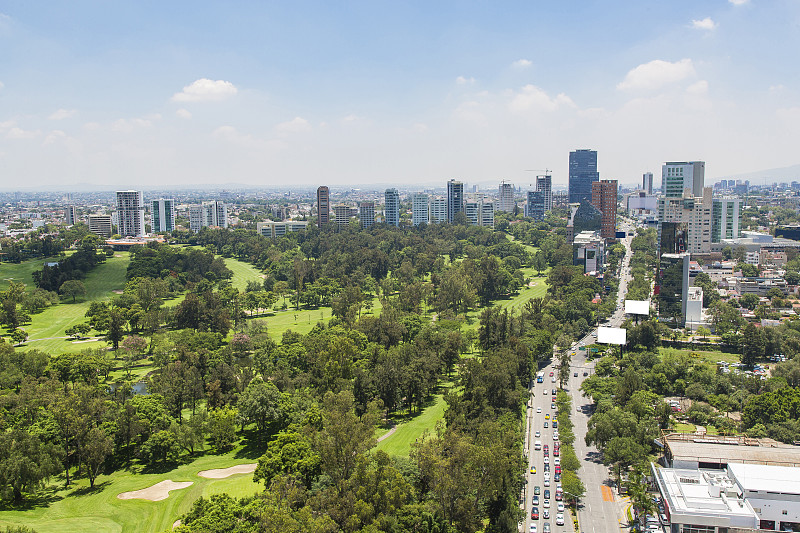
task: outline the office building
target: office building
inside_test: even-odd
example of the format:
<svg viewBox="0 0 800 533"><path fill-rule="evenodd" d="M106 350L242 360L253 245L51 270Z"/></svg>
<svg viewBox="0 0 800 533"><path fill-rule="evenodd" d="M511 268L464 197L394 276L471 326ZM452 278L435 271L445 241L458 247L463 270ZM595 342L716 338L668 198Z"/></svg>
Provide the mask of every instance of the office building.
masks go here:
<svg viewBox="0 0 800 533"><path fill-rule="evenodd" d="M658 208L658 200L657 196L648 194L643 190L639 190L631 193L626 196L626 209L628 216L639 219L643 221L649 218L654 219L657 214Z"/></svg>
<svg viewBox="0 0 800 533"><path fill-rule="evenodd" d="M648 195L653 195L653 172L647 172L643 174L642 190Z"/></svg>
<svg viewBox="0 0 800 533"><path fill-rule="evenodd" d="M617 200L618 184L617 180L601 180L592 183L592 188L591 203L601 211L601 237L605 239L615 239L616 235L617 205Z"/></svg>
<svg viewBox="0 0 800 533"><path fill-rule="evenodd" d="M415 227L423 223L429 223L430 219L430 215L429 196L424 193L416 193L412 195L412 222Z"/></svg>
<svg viewBox="0 0 800 533"><path fill-rule="evenodd" d="M514 194L513 185L504 181L499 184L498 199L498 211L510 213L514 212Z"/></svg>
<svg viewBox="0 0 800 533"><path fill-rule="evenodd" d="M487 227L494 228L494 218L495 204L492 202L482 202L480 206L480 226Z"/></svg>
<svg viewBox="0 0 800 533"><path fill-rule="evenodd" d="M451 179L447 184L447 220L449 223L453 223L455 215L464 211L464 203L465 199L464 194L464 186L462 182Z"/></svg>
<svg viewBox="0 0 800 533"><path fill-rule="evenodd" d="M393 226L399 226L400 220L400 199L398 190L395 188L390 188L385 190L385 208L384 210L386 223Z"/></svg>
<svg viewBox="0 0 800 533"><path fill-rule="evenodd" d="M322 227L330 222L330 214L331 210L330 201L330 194L328 186L320 186L317 190L317 217L318 227Z"/></svg>
<svg viewBox="0 0 800 533"><path fill-rule="evenodd" d="M359 218L362 229L367 229L371 228L374 224L375 220L375 205L374 201L363 201L359 203Z"/></svg>
<svg viewBox="0 0 800 533"><path fill-rule="evenodd" d="M228 228L227 212L227 208L223 202L219 201L206 201L199 205L194 205L189 207L190 231L197 232L204 227L215 227Z"/></svg>
<svg viewBox="0 0 800 533"><path fill-rule="evenodd" d="M437 197L430 200L430 223L445 223L448 219L448 202L446 198L441 197Z"/></svg>
<svg viewBox="0 0 800 533"><path fill-rule="evenodd" d="M659 310L659 316L666 320L675 322L678 327L683 327L685 323L686 305L688 298L690 257L689 253L672 254L666 253L661 255L657 274L655 295L656 293Z"/></svg>
<svg viewBox="0 0 800 533"><path fill-rule="evenodd" d="M544 175L542 176L537 176L536 181L536 191L541 192L543 196L544 208L545 214L551 211L553 206L552 181L552 175Z"/></svg>
<svg viewBox="0 0 800 533"><path fill-rule="evenodd" d="M741 204L739 198L714 198L712 202L712 230L711 243L719 243L723 239L734 239L740 237L740 214Z"/></svg>
<svg viewBox="0 0 800 533"><path fill-rule="evenodd" d="M257 222L257 233L265 237L272 238L276 238L284 236L289 233L302 231L307 227L308 221L285 221L279 222L271 221Z"/></svg>
<svg viewBox="0 0 800 533"><path fill-rule="evenodd" d="M535 191L528 191L527 196L527 200L525 208L525 216L538 221L544 220L545 216L545 197L542 191L537 190Z"/></svg>
<svg viewBox="0 0 800 533"><path fill-rule="evenodd" d="M569 153L569 203L580 203L584 201L591 201L592 183L599 181L599 174L597 170L597 151L586 149L580 149Z"/></svg>
<svg viewBox="0 0 800 533"><path fill-rule="evenodd" d="M689 189L691 197L699 197L703 195L705 162L699 161L694 161L692 162L668 162L662 165L662 184L661 191L662 195L671 198L683 198L685 189Z"/></svg>
<svg viewBox="0 0 800 533"><path fill-rule="evenodd" d="M333 207L334 219L336 226L338 232L348 226L352 215L352 211L350 207L345 205L337 205Z"/></svg>
<svg viewBox="0 0 800 533"><path fill-rule="evenodd" d="M171 232L175 230L175 204L173 199L160 199L152 201L151 222L152 233Z"/></svg>
<svg viewBox="0 0 800 533"><path fill-rule="evenodd" d="M79 221L78 211L76 206L72 205L66 207L65 212L65 225L73 225Z"/></svg>
<svg viewBox="0 0 800 533"><path fill-rule="evenodd" d="M116 210L118 229L118 233L124 237L143 237L145 234L145 207L143 201L143 196L141 191L128 190L128 191L116 191Z"/></svg>
<svg viewBox="0 0 800 533"><path fill-rule="evenodd" d="M710 253L712 238L712 188L707 187L702 189L700 197L692 197L689 190L685 190L685 195L681 197L660 196L658 200L659 232L659 242L661 242L664 223L683 223L686 229L685 244L685 251L691 253Z"/></svg>
<svg viewBox="0 0 800 533"><path fill-rule="evenodd" d="M112 219L111 215L103 215L98 214L94 215L88 215L88 221L89 231L99 236L110 238L112 234Z"/></svg>
<svg viewBox="0 0 800 533"><path fill-rule="evenodd" d="M576 235L573 240L573 265L582 266L584 273L601 272L604 264L604 251L605 253L604 239L600 236L598 232L588 231L584 231Z"/></svg>

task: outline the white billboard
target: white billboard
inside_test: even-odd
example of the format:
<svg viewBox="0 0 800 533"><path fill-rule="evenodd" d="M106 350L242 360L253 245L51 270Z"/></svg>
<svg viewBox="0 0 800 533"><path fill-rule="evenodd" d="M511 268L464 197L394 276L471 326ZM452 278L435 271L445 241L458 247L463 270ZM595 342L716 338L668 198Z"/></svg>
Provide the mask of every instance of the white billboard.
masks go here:
<svg viewBox="0 0 800 533"><path fill-rule="evenodd" d="M649 315L650 308L650 304L649 300L642 301L632 300L625 300L625 314L642 315Z"/></svg>
<svg viewBox="0 0 800 533"><path fill-rule="evenodd" d="M598 327L598 332L597 341L598 343L622 345L626 344L626 338L627 330L622 328L604 327Z"/></svg>

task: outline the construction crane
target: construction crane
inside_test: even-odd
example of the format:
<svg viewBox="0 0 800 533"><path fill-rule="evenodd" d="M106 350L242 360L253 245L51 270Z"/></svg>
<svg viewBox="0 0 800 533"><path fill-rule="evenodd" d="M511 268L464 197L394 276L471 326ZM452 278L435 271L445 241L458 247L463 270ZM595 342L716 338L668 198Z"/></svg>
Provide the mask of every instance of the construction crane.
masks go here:
<svg viewBox="0 0 800 533"><path fill-rule="evenodd" d="M526 169L523 171L530 172L545 172L545 175L551 175L551 170L546 168L544 169ZM528 185L532 187L535 184L530 184Z"/></svg>

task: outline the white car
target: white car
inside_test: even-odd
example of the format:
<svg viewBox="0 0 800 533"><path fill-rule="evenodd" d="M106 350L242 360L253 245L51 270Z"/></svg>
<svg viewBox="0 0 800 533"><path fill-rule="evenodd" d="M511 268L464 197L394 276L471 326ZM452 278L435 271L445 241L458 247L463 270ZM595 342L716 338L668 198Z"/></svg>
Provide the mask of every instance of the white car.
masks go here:
<svg viewBox="0 0 800 533"><path fill-rule="evenodd" d="M538 431L535 431L535 438L539 438L541 435L540 436L540 431L536 430Z"/></svg>
<svg viewBox="0 0 800 533"><path fill-rule="evenodd" d="M551 379L552 384L553 383L556 383L556 378L554 375Z"/></svg>
<svg viewBox="0 0 800 533"><path fill-rule="evenodd" d="M544 518L545 520L550 518L550 513L549 509L543 509L542 516L543 520Z"/></svg>
<svg viewBox="0 0 800 533"><path fill-rule="evenodd" d="M553 465L560 465L560 457L554 457Z"/></svg>
<svg viewBox="0 0 800 533"><path fill-rule="evenodd" d="M531 524L530 526L529 533L537 533L537 527L535 524Z"/></svg>
<svg viewBox="0 0 800 533"><path fill-rule="evenodd" d="M550 487L550 478L546 476L543 482L544 487Z"/></svg>
<svg viewBox="0 0 800 533"><path fill-rule="evenodd" d="M544 464L549 464L550 460L549 456L545 455L547 456L544 456Z"/></svg>
<svg viewBox="0 0 800 533"><path fill-rule="evenodd" d="M549 508L550 506L550 501L548 500L543 500L543 508Z"/></svg>
<svg viewBox="0 0 800 533"><path fill-rule="evenodd" d="M563 526L564 524L564 516L562 513L558 513L556 517L556 525Z"/></svg>
<svg viewBox="0 0 800 533"><path fill-rule="evenodd" d="M558 441L559 439L559 435L557 431L553 433L553 439L554 441Z"/></svg>
<svg viewBox="0 0 800 533"><path fill-rule="evenodd" d="M537 407L537 411L535 412L540 413L542 412L542 408L541 407Z"/></svg>
<svg viewBox="0 0 800 533"><path fill-rule="evenodd" d="M557 510L559 513L563 513L565 509L563 502L559 501L557 504Z"/></svg>

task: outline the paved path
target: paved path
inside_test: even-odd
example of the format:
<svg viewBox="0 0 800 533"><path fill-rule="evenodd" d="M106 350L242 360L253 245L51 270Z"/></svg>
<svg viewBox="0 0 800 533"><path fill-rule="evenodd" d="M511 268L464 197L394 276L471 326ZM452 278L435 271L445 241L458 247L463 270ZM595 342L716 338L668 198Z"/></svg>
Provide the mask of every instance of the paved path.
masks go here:
<svg viewBox="0 0 800 533"><path fill-rule="evenodd" d="M399 427L395 424L394 424L391 429L384 434L377 438L377 442L380 442L388 438L395 433L395 432L398 428Z"/></svg>

